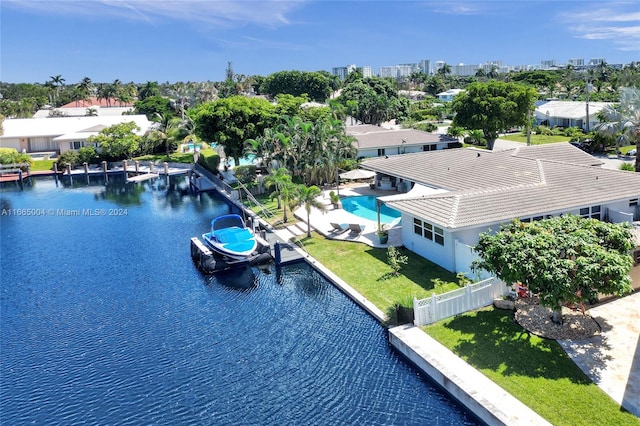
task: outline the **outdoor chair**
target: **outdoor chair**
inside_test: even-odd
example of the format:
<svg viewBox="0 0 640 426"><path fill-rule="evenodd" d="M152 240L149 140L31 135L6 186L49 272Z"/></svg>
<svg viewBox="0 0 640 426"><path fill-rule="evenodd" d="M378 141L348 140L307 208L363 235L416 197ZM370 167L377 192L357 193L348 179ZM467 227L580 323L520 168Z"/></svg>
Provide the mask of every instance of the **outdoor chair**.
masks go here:
<svg viewBox="0 0 640 426"><path fill-rule="evenodd" d="M330 224L332 228L331 232L340 233L344 232L349 229L350 229L348 224L342 224L334 223L330 223Z"/></svg>
<svg viewBox="0 0 640 426"><path fill-rule="evenodd" d="M360 235L363 231L365 227L363 225L357 224L350 224L349 223L350 235Z"/></svg>

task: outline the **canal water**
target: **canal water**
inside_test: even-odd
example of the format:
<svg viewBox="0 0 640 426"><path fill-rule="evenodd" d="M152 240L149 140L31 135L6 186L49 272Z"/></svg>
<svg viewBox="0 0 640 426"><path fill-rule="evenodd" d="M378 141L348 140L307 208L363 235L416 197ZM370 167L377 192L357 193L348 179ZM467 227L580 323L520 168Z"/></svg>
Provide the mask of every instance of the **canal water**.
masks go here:
<svg viewBox="0 0 640 426"><path fill-rule="evenodd" d="M22 191L8 184L0 193L0 268L0 423L4 425L31 424L162 424L269 425L273 424L470 425L478 422L390 349L384 328L305 263L282 267L252 268L216 276L202 275L190 259L189 239L206 231L212 217L228 212L228 206L214 195L192 195L183 176L128 185L122 178L109 177L56 184L53 180L36 180Z"/></svg>

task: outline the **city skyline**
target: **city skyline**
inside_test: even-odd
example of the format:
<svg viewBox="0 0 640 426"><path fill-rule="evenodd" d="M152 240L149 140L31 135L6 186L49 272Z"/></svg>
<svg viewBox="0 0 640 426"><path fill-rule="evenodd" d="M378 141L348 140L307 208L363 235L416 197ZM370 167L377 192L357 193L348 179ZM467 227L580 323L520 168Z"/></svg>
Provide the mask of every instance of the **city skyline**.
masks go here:
<svg viewBox="0 0 640 426"><path fill-rule="evenodd" d="M640 15L637 2L469 1L465 2L309 1L275 2L229 1L204 2L200 1L161 2L134 0L128 2L55 0L4 0L0 6L2 56L0 66L0 81L12 83L48 82L50 76L62 75L68 85L89 76L96 83L116 80L137 82L224 81L227 63L231 62L235 73L246 75L267 75L281 70L327 71L352 64L371 67L376 75L380 68L429 60L432 65L441 60L450 65L484 63L497 60L511 67L538 66L548 59L564 65L571 59L605 58L608 64L625 64L640 60Z"/></svg>

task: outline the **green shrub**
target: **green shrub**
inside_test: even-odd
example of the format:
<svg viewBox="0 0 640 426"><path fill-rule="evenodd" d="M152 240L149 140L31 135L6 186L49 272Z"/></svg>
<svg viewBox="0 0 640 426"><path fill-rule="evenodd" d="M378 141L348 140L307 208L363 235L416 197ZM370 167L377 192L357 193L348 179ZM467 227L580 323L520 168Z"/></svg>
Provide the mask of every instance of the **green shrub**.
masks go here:
<svg viewBox="0 0 640 426"><path fill-rule="evenodd" d="M198 162L201 166L215 174L217 174L219 170L220 162L220 157L218 153L210 148L208 149L201 150L199 155Z"/></svg>
<svg viewBox="0 0 640 426"><path fill-rule="evenodd" d="M0 164L27 164L31 165L33 163L33 159L27 154L19 153L16 149L12 148L0 148Z"/></svg>
<svg viewBox="0 0 640 426"><path fill-rule="evenodd" d="M95 147L91 146L81 147L78 151L79 159L79 164L87 163L90 164L99 164L100 158L97 152Z"/></svg>
<svg viewBox="0 0 640 426"><path fill-rule="evenodd" d="M622 163L620 166L620 170L627 171L635 172L635 168L633 164L631 163Z"/></svg>
<svg viewBox="0 0 640 426"><path fill-rule="evenodd" d="M234 167L234 174L237 180L245 185L249 186L253 186L256 182L257 172L257 167L254 165L245 165L241 166Z"/></svg>
<svg viewBox="0 0 640 426"><path fill-rule="evenodd" d="M80 157L79 153L74 150L70 150L61 154L58 159L57 163L57 167L59 171L65 170L68 164L72 169L77 166L81 164Z"/></svg>

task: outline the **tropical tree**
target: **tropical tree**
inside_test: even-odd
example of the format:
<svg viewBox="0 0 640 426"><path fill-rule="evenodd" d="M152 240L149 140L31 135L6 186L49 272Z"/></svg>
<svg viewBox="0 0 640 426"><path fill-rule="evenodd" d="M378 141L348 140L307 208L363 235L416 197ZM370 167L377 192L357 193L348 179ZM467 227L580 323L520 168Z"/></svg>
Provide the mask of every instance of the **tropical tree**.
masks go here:
<svg viewBox="0 0 640 426"><path fill-rule="evenodd" d="M319 187L314 185L308 187L304 185L298 185L294 200L295 205L304 207L307 215L307 237L310 238L311 236L310 215L312 207L322 211L325 211L325 206L317 198L322 192Z"/></svg>
<svg viewBox="0 0 640 426"><path fill-rule="evenodd" d="M281 187L291 182L291 177L287 169L283 167L281 167L275 170L271 170L269 174L264 178L263 183L267 188L274 187L273 195L277 198L277 208L280 209L281 207L281 200L280 191Z"/></svg>
<svg viewBox="0 0 640 426"><path fill-rule="evenodd" d="M553 309L553 321L558 324L562 322L561 307L567 303L576 304L598 299L600 293L622 295L631 291L629 271L634 263L629 251L634 247L632 230L625 224L615 224L569 215L528 223L517 220L502 226L500 231L494 234L482 233L474 249L481 258L473 263L474 270L482 269L494 273L506 283L522 282L531 291L539 296L540 304Z"/></svg>
<svg viewBox="0 0 640 426"><path fill-rule="evenodd" d="M250 139L255 139L263 134L265 128L273 127L276 117L274 113L275 108L269 101L259 98L250 98L239 96L235 96L228 98L220 99L216 101L202 104L188 110L187 114L195 126L195 134L205 141L214 143L223 147L227 157L233 158L237 167L245 151L246 141Z"/></svg>
<svg viewBox="0 0 640 426"><path fill-rule="evenodd" d="M534 107L534 101L537 97L536 89L513 83L499 82L493 80L487 83L473 83L467 86L467 89L455 97L452 104L452 108L456 114L452 125L462 127L468 130L481 129L487 141L487 147L491 150L500 132L512 127L527 125L530 118L530 114Z"/></svg>
<svg viewBox="0 0 640 426"><path fill-rule="evenodd" d="M597 132L605 136L616 137L616 146L636 143L636 155L635 168L636 172L640 172L640 89L636 88L622 88L620 91L620 103L614 106L608 105L600 112L600 122L595 128Z"/></svg>
<svg viewBox="0 0 640 426"><path fill-rule="evenodd" d="M287 212L287 206L290 206L293 200L295 200L298 192L298 185L290 181L288 182L284 182L280 187L280 197L282 200L283 216L283 220L285 223L288 221Z"/></svg>
<svg viewBox="0 0 640 426"><path fill-rule="evenodd" d="M260 87L260 92L274 97L280 94L289 94L295 96L301 96L304 94L308 95L309 99L319 102L324 102L330 95L332 91L332 82L325 74L318 72L304 72L303 71L282 71L271 74L264 79Z"/></svg>
<svg viewBox="0 0 640 426"><path fill-rule="evenodd" d="M451 74L452 70L451 66L449 64L445 63L435 72L442 77L444 78Z"/></svg>
<svg viewBox="0 0 640 426"><path fill-rule="evenodd" d="M138 99L141 100L145 100L145 99L153 96L157 96L161 95L160 87L157 81L148 81L138 89Z"/></svg>
<svg viewBox="0 0 640 426"><path fill-rule="evenodd" d="M50 80L49 82L54 89L54 98L53 103L56 108L58 105L58 101L60 90L60 88L64 86L65 79L60 75L56 75L54 76L50 76Z"/></svg>
<svg viewBox="0 0 640 426"><path fill-rule="evenodd" d="M88 142L92 143L98 146L103 156L115 160L130 159L138 151L141 138L135 133L141 129L133 122L125 122L108 127L101 130L98 135L88 137Z"/></svg>
<svg viewBox="0 0 640 426"><path fill-rule="evenodd" d="M366 124L371 124L378 125L385 121L395 118L405 117L409 109L409 103L408 99L399 96L397 91L389 81L379 77L369 77L361 80L357 80L345 86L337 100L344 105L349 115L350 115Z"/></svg>
<svg viewBox="0 0 640 426"><path fill-rule="evenodd" d="M78 98L76 102L77 107L77 101L81 100L85 101L89 100L92 94L94 89L94 85L89 77L85 77L77 84L76 84L75 88L78 94Z"/></svg>

